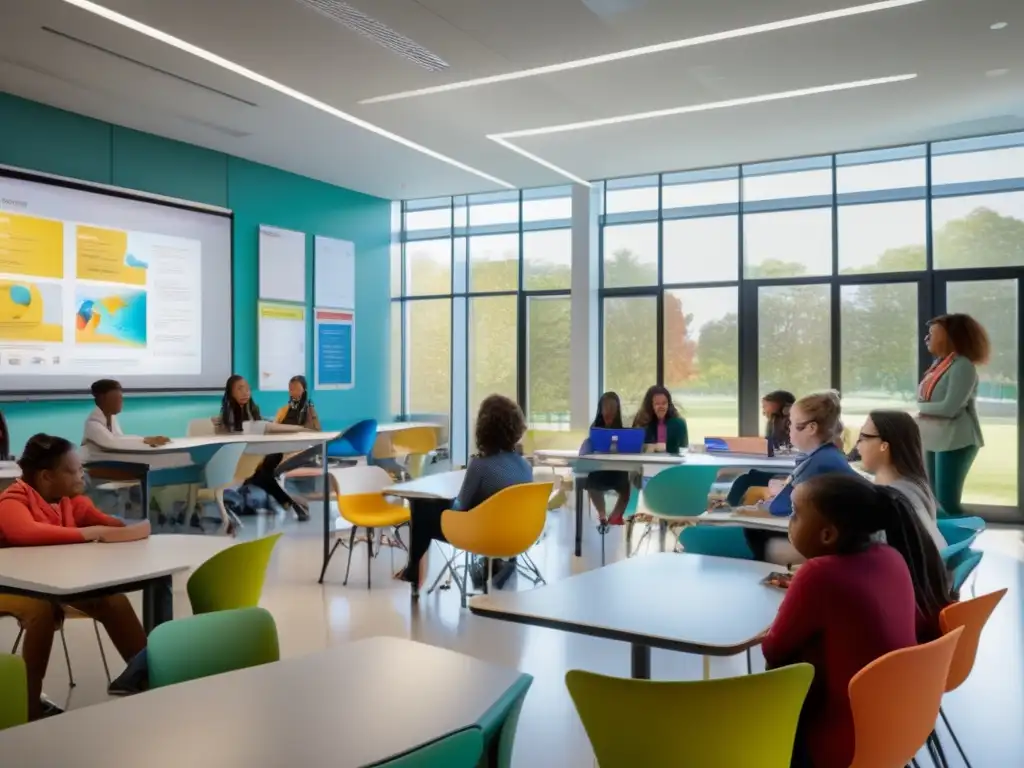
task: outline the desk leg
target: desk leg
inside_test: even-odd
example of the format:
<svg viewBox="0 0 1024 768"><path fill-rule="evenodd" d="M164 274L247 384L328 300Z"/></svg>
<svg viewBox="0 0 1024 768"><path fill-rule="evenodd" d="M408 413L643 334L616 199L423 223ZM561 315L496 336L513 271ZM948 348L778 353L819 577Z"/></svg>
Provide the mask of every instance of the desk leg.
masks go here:
<svg viewBox="0 0 1024 768"><path fill-rule="evenodd" d="M668 521L662 518L659 522L659 552L666 552L666 542L668 527Z"/></svg>
<svg viewBox="0 0 1024 768"><path fill-rule="evenodd" d="M323 527L323 540L322 567L318 583L323 583L330 556L331 521L330 508L331 489L328 458L328 443L324 441L321 454L322 466Z"/></svg>
<svg viewBox="0 0 1024 768"><path fill-rule="evenodd" d="M650 680L651 655L651 647L636 643L631 643L631 677L634 679L639 679Z"/></svg>
<svg viewBox="0 0 1024 768"><path fill-rule="evenodd" d="M580 557L582 553L582 538L584 507L584 490L582 480L578 477L575 482L576 503L575 506L575 546L574 552L576 557Z"/></svg>
<svg viewBox="0 0 1024 768"><path fill-rule="evenodd" d="M156 627L173 618L173 604L172 581L171 575L149 581L143 588L143 625L147 635Z"/></svg>

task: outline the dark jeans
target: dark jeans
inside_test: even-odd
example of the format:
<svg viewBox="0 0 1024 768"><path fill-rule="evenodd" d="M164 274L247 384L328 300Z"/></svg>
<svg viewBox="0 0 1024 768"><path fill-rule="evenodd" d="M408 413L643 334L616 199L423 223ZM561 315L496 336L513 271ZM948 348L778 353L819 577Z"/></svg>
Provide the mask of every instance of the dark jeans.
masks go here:
<svg viewBox="0 0 1024 768"><path fill-rule="evenodd" d="M976 444L955 450L937 452L925 451L925 460L926 470L941 512L948 516L962 516L966 513L961 503L965 479L980 449Z"/></svg>
<svg viewBox="0 0 1024 768"><path fill-rule="evenodd" d="M300 452L284 460L283 454L271 454L266 456L252 475L244 483L260 488L281 505L285 507L291 507L295 502L277 480L278 476L292 470L311 464L322 451L321 446L315 446Z"/></svg>
<svg viewBox="0 0 1024 768"><path fill-rule="evenodd" d="M747 472L736 479L731 486L727 496L727 501L728 505L733 507L740 506L745 495L748 490L753 487L768 487L771 480L779 474L762 470L752 469Z"/></svg>
<svg viewBox="0 0 1024 768"><path fill-rule="evenodd" d="M410 499L410 527L409 558L404 575L407 580L418 582L420 561L429 549L431 542L435 540L443 542L447 541L441 528L442 513L451 506L452 501L441 499Z"/></svg>

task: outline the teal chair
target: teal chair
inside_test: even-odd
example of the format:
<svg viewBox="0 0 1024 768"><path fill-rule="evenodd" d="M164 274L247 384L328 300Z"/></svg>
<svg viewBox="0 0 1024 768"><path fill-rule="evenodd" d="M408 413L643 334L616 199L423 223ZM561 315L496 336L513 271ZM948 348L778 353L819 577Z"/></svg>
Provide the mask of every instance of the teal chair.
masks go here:
<svg viewBox="0 0 1024 768"><path fill-rule="evenodd" d="M20 656L5 654L0 654L0 730L24 724L28 721L28 694L26 670L23 660Z"/></svg>
<svg viewBox="0 0 1024 768"><path fill-rule="evenodd" d="M737 559L753 560L754 556L749 547L742 528L737 526L724 526L697 525L684 528L680 535L679 540L684 553L716 556Z"/></svg>
<svg viewBox="0 0 1024 768"><path fill-rule="evenodd" d="M947 562L947 568L951 571L953 589L959 594L968 579L980 563L983 557L983 552L969 549L964 550Z"/></svg>
<svg viewBox="0 0 1024 768"><path fill-rule="evenodd" d="M719 467L699 465L689 466L682 464L667 468L647 480L642 491L644 504L651 515L658 519L661 531L661 545L663 549L666 530L673 521L702 514L707 511L710 491L719 471ZM627 523L627 542L631 542L633 520L632 516ZM649 525L640 541L650 533Z"/></svg>
<svg viewBox="0 0 1024 768"><path fill-rule="evenodd" d="M483 755L483 737L481 729L477 727L472 727L454 733L419 747L395 758L382 762L375 763L369 768L477 768Z"/></svg>
<svg viewBox="0 0 1024 768"><path fill-rule="evenodd" d="M486 768L510 768L518 721L525 698L533 681L533 677L523 673L500 699L488 709L476 724L482 731L486 757Z"/></svg>
<svg viewBox="0 0 1024 768"><path fill-rule="evenodd" d="M939 530L948 545L939 553L948 566L952 559L969 548L978 536L982 530L970 527L962 527L946 519L938 521Z"/></svg>
<svg viewBox="0 0 1024 768"><path fill-rule="evenodd" d="M154 689L191 680L278 661L280 657L276 625L270 612L258 607L218 611L171 621L160 625L149 635L147 648L150 688Z"/></svg>

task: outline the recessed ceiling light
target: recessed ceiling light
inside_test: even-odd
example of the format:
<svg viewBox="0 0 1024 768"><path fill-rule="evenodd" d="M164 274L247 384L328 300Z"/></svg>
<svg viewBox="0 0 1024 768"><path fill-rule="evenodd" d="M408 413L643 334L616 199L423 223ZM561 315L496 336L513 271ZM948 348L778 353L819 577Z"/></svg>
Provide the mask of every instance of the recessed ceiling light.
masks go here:
<svg viewBox="0 0 1024 768"><path fill-rule="evenodd" d="M514 185L419 144L345 112L294 89L160 30L87 0L62 0L67 3L204 60L358 127L469 173L506 188L515 189Z"/></svg>
<svg viewBox="0 0 1024 768"><path fill-rule="evenodd" d="M837 19L855 16L921 3L926 0L884 0L851 7L704 35L555 64L425 88L364 99L360 104L372 104L445 92L545 75L659 53L744 37Z"/></svg>
<svg viewBox="0 0 1024 768"><path fill-rule="evenodd" d="M1008 22L997 22L990 25L990 30L1002 30L1008 26Z"/></svg>
<svg viewBox="0 0 1024 768"><path fill-rule="evenodd" d="M511 143L509 139L552 134L671 116L716 110L840 91L850 90L905 81L915 79L918 74L903 74L894 76L854 81L707 103L599 119L488 135L489 139L575 182L589 186L583 179Z"/></svg>
<svg viewBox="0 0 1024 768"><path fill-rule="evenodd" d="M985 73L987 77L1000 77L1008 74L1010 70L1005 68L999 68L990 70Z"/></svg>

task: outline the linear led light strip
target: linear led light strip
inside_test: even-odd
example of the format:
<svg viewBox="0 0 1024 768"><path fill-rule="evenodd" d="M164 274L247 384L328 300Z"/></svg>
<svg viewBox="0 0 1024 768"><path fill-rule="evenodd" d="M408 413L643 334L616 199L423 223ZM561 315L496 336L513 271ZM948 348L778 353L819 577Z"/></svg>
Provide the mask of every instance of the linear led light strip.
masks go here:
<svg viewBox="0 0 1024 768"><path fill-rule="evenodd" d="M846 8L714 33L555 64L425 88L380 96L362 100L360 104L372 104L422 96L545 75L633 58L641 56L671 51L833 20L872 13L920 3L926 0L885 0Z"/></svg>
<svg viewBox="0 0 1024 768"><path fill-rule="evenodd" d="M62 0L64 2L159 41L204 60L363 129L506 188L515 189L514 185L347 113L296 90L199 47L157 29L87 0Z"/></svg>
<svg viewBox="0 0 1024 768"><path fill-rule="evenodd" d="M703 112L770 102L908 81L916 78L918 74L902 74L888 77L861 80L712 102L598 119L488 135L489 139L575 182L589 186L585 180L511 143L510 139L538 136L626 123L671 116Z"/></svg>

